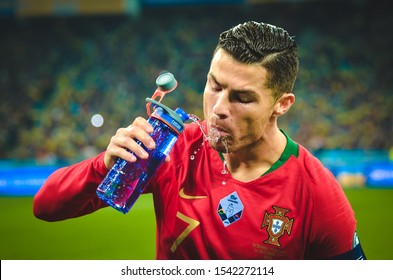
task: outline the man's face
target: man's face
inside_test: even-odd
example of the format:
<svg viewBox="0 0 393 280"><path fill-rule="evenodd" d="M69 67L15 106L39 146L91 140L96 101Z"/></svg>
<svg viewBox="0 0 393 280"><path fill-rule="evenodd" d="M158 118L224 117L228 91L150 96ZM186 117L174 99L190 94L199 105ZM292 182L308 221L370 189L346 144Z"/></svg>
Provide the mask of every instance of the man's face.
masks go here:
<svg viewBox="0 0 393 280"><path fill-rule="evenodd" d="M266 88L265 84L267 73L266 69L256 64L247 65L239 62L234 59L225 51L221 49L217 51L212 60L204 92L204 116L208 126L209 143L213 148L223 153L240 151L247 148L262 142L269 126L273 121L272 117L274 101L271 90Z"/></svg>

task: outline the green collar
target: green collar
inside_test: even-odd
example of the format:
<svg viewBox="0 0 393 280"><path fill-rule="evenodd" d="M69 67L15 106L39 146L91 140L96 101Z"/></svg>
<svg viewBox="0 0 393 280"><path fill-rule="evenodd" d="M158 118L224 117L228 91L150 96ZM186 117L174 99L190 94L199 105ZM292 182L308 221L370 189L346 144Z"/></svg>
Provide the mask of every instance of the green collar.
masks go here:
<svg viewBox="0 0 393 280"><path fill-rule="evenodd" d="M265 172L262 176L272 172L277 169L281 166L293 155L297 158L299 153L299 148L297 144L282 130L280 129L281 132L286 136L287 142L286 146L282 154L278 160L270 167L270 169ZM224 161L225 160L222 154L219 151L219 155L222 161Z"/></svg>

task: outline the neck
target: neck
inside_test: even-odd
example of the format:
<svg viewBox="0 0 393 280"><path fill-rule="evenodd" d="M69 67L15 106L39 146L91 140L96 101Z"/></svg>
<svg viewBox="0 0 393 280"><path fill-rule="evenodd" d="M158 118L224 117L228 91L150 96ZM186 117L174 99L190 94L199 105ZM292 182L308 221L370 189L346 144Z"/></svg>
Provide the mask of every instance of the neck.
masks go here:
<svg viewBox="0 0 393 280"><path fill-rule="evenodd" d="M287 140L284 134L276 127L265 135L257 142L238 151L228 153L223 155L225 159L228 170L235 179L246 182L254 180L258 178L273 166L282 154L287 144Z"/></svg>

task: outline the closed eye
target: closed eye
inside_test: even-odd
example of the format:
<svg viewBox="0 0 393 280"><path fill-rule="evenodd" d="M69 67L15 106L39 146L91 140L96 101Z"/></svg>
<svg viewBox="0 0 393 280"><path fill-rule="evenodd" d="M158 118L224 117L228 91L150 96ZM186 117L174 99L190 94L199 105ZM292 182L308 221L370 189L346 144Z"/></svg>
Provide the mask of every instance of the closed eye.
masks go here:
<svg viewBox="0 0 393 280"><path fill-rule="evenodd" d="M256 100L254 95L252 93L248 92L236 92L236 91L232 93L232 98L233 100L238 102L243 103L245 104L254 102Z"/></svg>
<svg viewBox="0 0 393 280"><path fill-rule="evenodd" d="M222 88L217 86L212 86L210 87L211 91L216 92L218 92L222 90Z"/></svg>
<svg viewBox="0 0 393 280"><path fill-rule="evenodd" d="M258 98L257 99L257 95L253 90L243 89L232 89L229 95L229 99L233 102L237 102L245 104L256 102ZM226 86L219 83L216 78L212 73L209 73L208 78L208 82L209 88L213 93L217 93L222 91Z"/></svg>
<svg viewBox="0 0 393 280"><path fill-rule="evenodd" d="M213 79L209 79L209 86L211 90L211 91L216 92L218 92L222 90L221 84L220 86L217 82L216 82L214 78Z"/></svg>

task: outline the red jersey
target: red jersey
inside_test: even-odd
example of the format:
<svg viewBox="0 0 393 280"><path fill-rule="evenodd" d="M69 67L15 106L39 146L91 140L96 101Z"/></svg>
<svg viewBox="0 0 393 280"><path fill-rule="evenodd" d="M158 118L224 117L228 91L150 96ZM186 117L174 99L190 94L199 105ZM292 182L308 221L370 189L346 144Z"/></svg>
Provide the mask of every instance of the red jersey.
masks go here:
<svg viewBox="0 0 393 280"><path fill-rule="evenodd" d="M287 146L278 162L267 172L257 179L247 183L236 180L225 171L223 161L219 153L208 145L198 125L189 123L171 151L171 162L163 164L145 191L153 193L157 228L157 242L156 255L157 259L326 259L352 251L356 224L354 213L341 187L330 172L320 162L303 147L297 144L288 137ZM60 220L90 213L106 205L97 197L95 190L108 171L104 166L103 153L94 158L69 167L62 168L51 175L35 197L34 211L38 217L48 220Z"/></svg>

